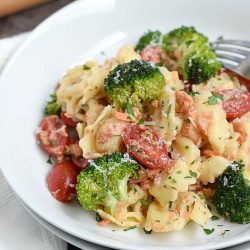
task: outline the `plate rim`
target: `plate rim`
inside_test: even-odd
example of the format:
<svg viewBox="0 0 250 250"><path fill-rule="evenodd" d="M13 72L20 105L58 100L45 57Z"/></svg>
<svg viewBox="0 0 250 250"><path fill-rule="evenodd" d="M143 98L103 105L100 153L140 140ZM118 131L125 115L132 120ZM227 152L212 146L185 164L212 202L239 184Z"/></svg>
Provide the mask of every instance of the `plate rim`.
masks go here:
<svg viewBox="0 0 250 250"><path fill-rule="evenodd" d="M39 34L44 29L48 30L51 29L50 25L53 25L53 21L59 20L63 16L64 12L68 11L70 8L74 9L76 5L80 5L84 2L91 2L91 0L83 0L79 1L76 1L69 4L60 9L51 15L42 22L34 29L30 33L18 47L8 60L0 74L0 88L4 83L5 79L9 72L16 59L29 43L33 41ZM25 198L20 195L19 191L15 189L14 184L10 182L4 171L4 167L0 166L2 172L5 178L13 190L26 206L27 206L39 216L46 221L61 230L75 237L100 245L113 248L118 246L114 246L115 242L117 243L121 242L116 239L112 239L112 243L108 241L103 242L95 237L95 233L88 233L88 236L73 233L64 226L56 224L49 218L46 217L46 214L41 211L32 204L28 203ZM244 237L228 238L226 242L221 241L216 243L216 245L211 245L207 247L200 246L192 246L193 249L202 250L209 250L215 247L219 249L227 247L233 246L250 241L250 234L248 235L244 235ZM162 250L162 248L171 250L172 246L154 246L155 250L156 249ZM131 250L135 249L130 244L118 249L126 249ZM176 246L174 247L178 250L186 250L188 247ZM94 0L102 2L105 0ZM103 237L107 239L104 235Z"/></svg>

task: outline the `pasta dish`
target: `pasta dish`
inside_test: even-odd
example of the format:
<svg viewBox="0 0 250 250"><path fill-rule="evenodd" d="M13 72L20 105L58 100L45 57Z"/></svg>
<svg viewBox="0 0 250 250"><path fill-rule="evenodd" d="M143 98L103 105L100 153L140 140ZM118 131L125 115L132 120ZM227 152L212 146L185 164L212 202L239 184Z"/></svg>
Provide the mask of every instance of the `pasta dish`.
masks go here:
<svg viewBox="0 0 250 250"><path fill-rule="evenodd" d="M69 69L59 82L58 86L45 108L45 115L40 124L36 136L38 143L49 155L48 163L54 164L47 177L48 189L57 200L65 203L76 198L85 210L94 211L99 225L104 226L110 222L126 229L142 228L147 235L153 232L166 232L183 229L188 222L192 221L204 227L213 216L207 203L212 203L219 215L233 222L245 224L250 222L250 93L246 87L250 87L248 81L229 70L223 69L209 43L208 38L191 27L182 26L165 34L159 31L148 31L142 35L135 46L124 45L113 58L107 58L103 65L93 60Z"/></svg>

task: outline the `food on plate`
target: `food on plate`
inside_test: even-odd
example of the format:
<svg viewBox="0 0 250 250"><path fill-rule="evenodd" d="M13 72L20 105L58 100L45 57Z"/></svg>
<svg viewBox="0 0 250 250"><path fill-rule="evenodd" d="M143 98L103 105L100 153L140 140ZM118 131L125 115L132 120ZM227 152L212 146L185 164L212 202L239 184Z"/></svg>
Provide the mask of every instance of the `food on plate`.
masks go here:
<svg viewBox="0 0 250 250"><path fill-rule="evenodd" d="M183 26L172 31L163 37L163 45L166 51L170 58L176 62L176 66L180 73L184 79L197 84L207 80L216 74L216 72L221 69L221 65L216 58L216 56L209 44L208 38L202 34L198 32L192 27L185 27Z"/></svg>
<svg viewBox="0 0 250 250"><path fill-rule="evenodd" d="M226 216L229 216L232 222L245 223L250 221L250 182L244 178L243 173L244 165L243 161L235 161L231 163L219 178L217 182L213 199L213 202L219 214Z"/></svg>
<svg viewBox="0 0 250 250"><path fill-rule="evenodd" d="M109 72L108 76L104 82L105 90L109 99L115 103L119 107L123 109L128 109L130 106L142 108L142 102L151 102L155 100L159 99L161 92L165 85L164 77L161 73L158 67L152 64L138 60L133 60L128 63L120 64Z"/></svg>
<svg viewBox="0 0 250 250"><path fill-rule="evenodd" d="M148 31L140 38L135 47L124 45L113 58L108 58L102 65L95 61L89 61L69 69L60 81L58 87L45 107L44 116L35 135L41 148L49 154L48 163L54 164L47 177L48 188L54 198L65 203L76 197L84 209L96 212L96 219L99 225L104 226L110 223L117 224L126 231L135 228L143 228L146 234L153 232L166 232L183 229L188 222L193 221L205 228L212 215L207 202L211 201L220 215L233 222L250 223L250 158L249 154L250 142L250 102L249 81L227 70L222 69L209 43L208 38L191 27L182 26L165 34L159 31Z"/></svg>

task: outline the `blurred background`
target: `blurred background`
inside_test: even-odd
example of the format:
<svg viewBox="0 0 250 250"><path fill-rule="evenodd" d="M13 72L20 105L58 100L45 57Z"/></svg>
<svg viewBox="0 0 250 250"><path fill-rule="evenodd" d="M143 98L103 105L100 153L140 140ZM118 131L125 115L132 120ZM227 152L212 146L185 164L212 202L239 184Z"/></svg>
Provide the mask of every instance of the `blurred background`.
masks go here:
<svg viewBox="0 0 250 250"><path fill-rule="evenodd" d="M0 39L2 38L9 37L14 35L32 30L35 27L47 17L57 10L70 3L74 0L0 0Z"/></svg>

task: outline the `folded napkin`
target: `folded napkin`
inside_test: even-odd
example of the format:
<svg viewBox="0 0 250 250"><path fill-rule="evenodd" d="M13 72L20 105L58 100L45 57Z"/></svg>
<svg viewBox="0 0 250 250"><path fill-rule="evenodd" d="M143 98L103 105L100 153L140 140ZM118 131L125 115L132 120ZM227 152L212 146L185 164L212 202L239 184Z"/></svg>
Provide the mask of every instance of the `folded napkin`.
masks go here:
<svg viewBox="0 0 250 250"><path fill-rule="evenodd" d="M3 176L0 169L0 249L3 250L67 250L67 243L47 230L34 219L25 209L18 200L6 181ZM27 35L27 33L12 37L0 40L0 72L5 63L14 50L23 40Z"/></svg>

